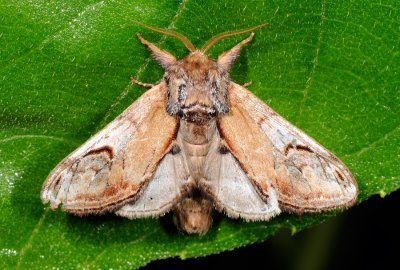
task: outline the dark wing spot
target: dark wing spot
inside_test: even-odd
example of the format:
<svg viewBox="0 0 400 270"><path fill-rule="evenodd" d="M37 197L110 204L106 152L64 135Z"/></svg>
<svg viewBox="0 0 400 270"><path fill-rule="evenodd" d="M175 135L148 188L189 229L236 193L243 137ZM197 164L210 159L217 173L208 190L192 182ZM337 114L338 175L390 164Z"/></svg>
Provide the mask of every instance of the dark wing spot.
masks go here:
<svg viewBox="0 0 400 270"><path fill-rule="evenodd" d="M174 145L173 145L170 151L172 155L175 155L181 152L181 151L180 147L176 144Z"/></svg>
<svg viewBox="0 0 400 270"><path fill-rule="evenodd" d="M219 153L224 155L225 154L229 153L229 152L228 148L224 145L221 145L219 149Z"/></svg>
<svg viewBox="0 0 400 270"><path fill-rule="evenodd" d="M337 170L335 170L335 172L338 178L343 181L345 180L344 176Z"/></svg>
<svg viewBox="0 0 400 270"><path fill-rule="evenodd" d="M313 153L313 152L308 146L304 145L296 145L296 149L299 150L307 151L311 153Z"/></svg>
<svg viewBox="0 0 400 270"><path fill-rule="evenodd" d="M262 116L258 121L257 124L261 127L262 124L267 120L268 116L266 115Z"/></svg>
<svg viewBox="0 0 400 270"><path fill-rule="evenodd" d="M284 151L284 155L287 156L290 149L294 149L294 147L292 143L289 143L285 146Z"/></svg>
<svg viewBox="0 0 400 270"><path fill-rule="evenodd" d="M110 160L112 160L114 156L114 151L112 147L107 145L96 149L91 150L83 156L85 157L91 155L96 155L101 153L104 152L108 155Z"/></svg>
<svg viewBox="0 0 400 270"><path fill-rule="evenodd" d="M61 175L59 175L56 180L54 184L54 186L58 186L58 184L59 184L61 179Z"/></svg>

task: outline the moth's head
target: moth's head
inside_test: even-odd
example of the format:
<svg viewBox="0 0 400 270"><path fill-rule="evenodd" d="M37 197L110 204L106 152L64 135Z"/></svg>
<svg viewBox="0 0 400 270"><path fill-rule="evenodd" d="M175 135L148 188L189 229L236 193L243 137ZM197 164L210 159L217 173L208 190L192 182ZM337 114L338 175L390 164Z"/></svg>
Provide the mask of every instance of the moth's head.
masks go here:
<svg viewBox="0 0 400 270"><path fill-rule="evenodd" d="M206 56L203 52L196 50L181 60L177 60L172 64L168 66L165 70L164 80L168 86L168 93L167 112L173 115L185 115L193 111L214 116L220 113L227 113L229 109L226 98L229 84L229 75L228 70L220 66L218 62Z"/></svg>
<svg viewBox="0 0 400 270"><path fill-rule="evenodd" d="M265 24L242 30L225 32L217 35L209 40L201 49L197 50L187 38L180 34L169 30L165 30L146 25L139 22L134 22L154 31L173 36L181 40L191 53L183 59L178 59L170 53L160 49L153 44L144 39L139 34L138 36L141 42L149 47L154 57L165 70L164 80L168 88L168 100L166 110L172 115L184 116L192 113L215 116L221 113L225 113L229 111L227 100L228 89L230 81L229 76L229 71L239 54L241 46L251 41L254 35L254 33L231 49L219 55L218 60L213 60L204 54L211 46L224 37L250 32L265 25Z"/></svg>

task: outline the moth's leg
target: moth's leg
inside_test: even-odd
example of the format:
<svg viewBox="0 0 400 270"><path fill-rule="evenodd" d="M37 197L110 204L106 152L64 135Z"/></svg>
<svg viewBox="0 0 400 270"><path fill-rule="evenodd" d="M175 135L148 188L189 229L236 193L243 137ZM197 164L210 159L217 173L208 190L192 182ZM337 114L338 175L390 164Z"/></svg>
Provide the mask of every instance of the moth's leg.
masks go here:
<svg viewBox="0 0 400 270"><path fill-rule="evenodd" d="M155 59L159 62L161 66L165 69L172 65L176 62L176 58L173 55L166 51L162 50L153 44L146 40L139 34L137 34L138 39L140 40L142 44L146 45L149 48L153 55ZM133 83L146 87L151 88L158 84L160 81L154 84L141 82L136 79L132 77L130 79Z"/></svg>
<svg viewBox="0 0 400 270"><path fill-rule="evenodd" d="M133 77L130 77L130 80L132 83L140 85L144 87L150 88L154 87L157 83L156 84L146 83L139 81Z"/></svg>
<svg viewBox="0 0 400 270"><path fill-rule="evenodd" d="M249 81L242 85L242 87L246 88L247 87L251 85L252 85L253 81L252 83L252 80Z"/></svg>

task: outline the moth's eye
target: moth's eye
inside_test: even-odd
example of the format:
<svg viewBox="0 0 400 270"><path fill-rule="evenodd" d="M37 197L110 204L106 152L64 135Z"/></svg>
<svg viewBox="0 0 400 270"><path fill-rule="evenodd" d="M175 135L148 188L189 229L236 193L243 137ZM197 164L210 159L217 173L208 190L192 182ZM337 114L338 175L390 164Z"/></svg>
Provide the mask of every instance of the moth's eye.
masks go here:
<svg viewBox="0 0 400 270"><path fill-rule="evenodd" d="M164 79L167 85L168 83L169 85L170 79L168 76L165 76Z"/></svg>
<svg viewBox="0 0 400 270"><path fill-rule="evenodd" d="M186 84L180 84L182 85L178 85L180 86L178 87L180 92L185 90L186 88Z"/></svg>

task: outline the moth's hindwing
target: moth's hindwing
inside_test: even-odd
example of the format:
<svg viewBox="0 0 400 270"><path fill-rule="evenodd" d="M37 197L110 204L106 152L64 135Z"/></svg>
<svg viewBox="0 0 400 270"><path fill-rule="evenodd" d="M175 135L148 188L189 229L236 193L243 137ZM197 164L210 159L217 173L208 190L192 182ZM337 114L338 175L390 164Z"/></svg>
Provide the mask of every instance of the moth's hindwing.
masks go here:
<svg viewBox="0 0 400 270"><path fill-rule="evenodd" d="M307 135L280 116L246 89L239 85L231 83L228 97L231 109L230 113L220 117L218 124L219 132L226 143L231 153L236 157L242 168L264 198L269 198L269 189L275 189L278 196L279 205L282 210L299 213L308 212L316 212L348 206L354 203L358 192L357 184L347 167L335 156Z"/></svg>
<svg viewBox="0 0 400 270"><path fill-rule="evenodd" d="M202 190L209 195L213 199L215 207L220 211L225 212L230 218L243 218L246 220L268 220L281 212L278 203L276 192L272 189L267 189L268 197L261 196L246 173L243 170L230 151L220 151L221 141L220 136L217 131L211 142L210 148L205 165L205 173L206 179L200 182Z"/></svg>
<svg viewBox="0 0 400 270"><path fill-rule="evenodd" d="M167 153L158 166L149 183L141 195L136 201L127 204L117 211L115 214L129 218L150 217L154 217L162 215L172 209L185 193L189 186L191 185L189 171L185 162L182 152L176 153L171 152Z"/></svg>
<svg viewBox="0 0 400 270"><path fill-rule="evenodd" d="M168 115L165 110L167 91L166 83L160 83L145 93L112 122L58 164L45 181L41 194L42 202L50 202L53 209L61 204L64 211L80 215L92 213L102 213L115 210L124 205L137 199L155 172L161 160L169 150L178 128L178 123L175 118Z"/></svg>

